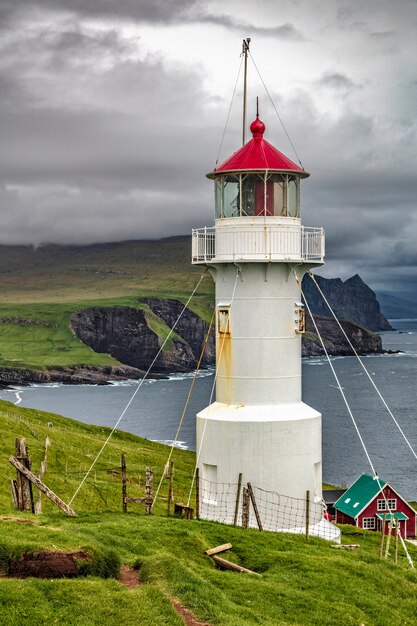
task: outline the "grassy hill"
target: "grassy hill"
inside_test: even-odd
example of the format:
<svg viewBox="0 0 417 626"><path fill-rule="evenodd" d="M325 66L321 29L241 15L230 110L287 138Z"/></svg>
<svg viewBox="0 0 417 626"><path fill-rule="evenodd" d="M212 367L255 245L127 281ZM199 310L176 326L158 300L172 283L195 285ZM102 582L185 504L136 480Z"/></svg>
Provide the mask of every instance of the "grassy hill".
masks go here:
<svg viewBox="0 0 417 626"><path fill-rule="evenodd" d="M201 267L191 266L191 239L184 236L153 241L130 241L83 246L67 245L47 245L36 248L32 246L12 246L0 245L0 300L4 303L32 303L79 302L111 299L141 295L156 295L175 297L189 295L202 272Z"/></svg>
<svg viewBox="0 0 417 626"><path fill-rule="evenodd" d="M138 298L157 295L186 301L204 270L190 265L190 238L176 237L158 241L135 241L84 246L63 246L49 245L36 248L29 246L0 246L0 366L41 370L57 366L92 365L117 365L117 361L106 354L98 354L74 337L70 329L70 319L73 312L92 306L138 306ZM204 280L190 308L205 318L209 317L208 308L212 299L213 283L208 275Z"/></svg>
<svg viewBox="0 0 417 626"><path fill-rule="evenodd" d="M108 429L90 426L68 419L0 402L0 426L3 434L0 443L0 569L6 574L12 561L27 552L83 550L92 555L92 565L85 578L54 580L0 578L0 624L62 625L179 625L183 623L171 604L175 597L203 622L220 626L281 625L385 625L414 624L417 611L417 574L408 565L401 550L397 566L392 559L380 561L378 557L379 535L370 531L343 527L343 542L360 544L360 549L350 552L332 549L327 542L288 535L246 530L195 520L190 521L165 517L167 485L163 486L161 499L152 516L144 516L142 505L132 505L129 514L120 513L120 476L117 472L121 450L127 453L130 495L143 495L143 473L146 465L153 466L156 481L160 476L168 452L167 448L118 431L73 503L79 517L69 518L46 501L41 517L18 513L11 506L9 483L15 472L6 459L13 452L15 436L25 436L33 456L33 468L37 468L42 457L45 435L51 440L45 482L68 502L108 433ZM230 541L234 547L225 557L260 573L261 577L219 571L203 552L206 548ZM175 450L174 457L176 467L175 490L177 501L188 490L194 461L193 453ZM136 566L141 585L129 590L112 577L120 566ZM413 558L417 561L417 550L410 546Z"/></svg>

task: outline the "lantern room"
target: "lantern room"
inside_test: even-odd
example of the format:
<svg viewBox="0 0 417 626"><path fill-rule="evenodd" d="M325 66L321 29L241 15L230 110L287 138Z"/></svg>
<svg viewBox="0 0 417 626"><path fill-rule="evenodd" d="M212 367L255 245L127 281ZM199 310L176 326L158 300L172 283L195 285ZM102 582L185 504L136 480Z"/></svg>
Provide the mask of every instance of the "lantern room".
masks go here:
<svg viewBox="0 0 417 626"><path fill-rule="evenodd" d="M207 176L215 181L215 213L216 219L239 217L270 216L300 218L300 179L309 175L264 139L265 125L257 116L250 126L253 138L239 150Z"/></svg>
<svg viewBox="0 0 417 626"><path fill-rule="evenodd" d="M229 158L206 176L214 181L215 193L215 228L194 229L192 236L193 263L221 263L233 261L248 262L309 262L313 264L322 264L324 256L324 233L322 228L305 227L301 224L300 209L300 181L310 175L264 139L265 125L257 116L250 127L253 137Z"/></svg>

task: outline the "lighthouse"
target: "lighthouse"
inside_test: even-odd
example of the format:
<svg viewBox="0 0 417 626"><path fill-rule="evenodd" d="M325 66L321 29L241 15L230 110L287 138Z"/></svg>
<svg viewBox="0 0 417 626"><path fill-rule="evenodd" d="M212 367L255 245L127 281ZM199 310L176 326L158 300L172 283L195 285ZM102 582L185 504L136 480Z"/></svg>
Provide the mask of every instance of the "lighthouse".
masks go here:
<svg viewBox="0 0 417 626"><path fill-rule="evenodd" d="M264 139L266 129L258 114L250 127L252 138L206 177L214 181L215 211L215 227L192 230L192 263L207 265L215 281L216 355L216 399L197 415L197 464L201 481L200 498L200 517L233 523L236 486L240 474L243 485L248 482L262 490L303 502L310 493L312 501L319 502L322 496L321 414L302 401L302 376L301 341L305 328L304 308L301 299L300 283L306 271L324 263L324 229L303 226L301 218L300 185L309 174ZM273 530L287 530L300 523L283 520ZM329 523L316 515L317 534L322 535L321 527ZM223 502L226 491L230 502ZM339 530L332 526L334 536Z"/></svg>

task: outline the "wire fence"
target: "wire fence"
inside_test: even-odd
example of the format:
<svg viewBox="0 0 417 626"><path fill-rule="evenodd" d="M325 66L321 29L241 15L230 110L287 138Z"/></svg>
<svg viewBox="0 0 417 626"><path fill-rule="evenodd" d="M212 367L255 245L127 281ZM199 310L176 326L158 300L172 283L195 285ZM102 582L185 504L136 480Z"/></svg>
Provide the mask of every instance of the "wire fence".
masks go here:
<svg viewBox="0 0 417 626"><path fill-rule="evenodd" d="M240 483L220 483L200 478L199 496L196 508L200 518L225 524L256 528L273 532L285 532L295 534L303 534L320 537L332 541L337 541L341 535L338 528L328 520L327 511L323 500L314 501L306 491L306 498L296 498L273 491L269 491L250 484L244 485Z"/></svg>

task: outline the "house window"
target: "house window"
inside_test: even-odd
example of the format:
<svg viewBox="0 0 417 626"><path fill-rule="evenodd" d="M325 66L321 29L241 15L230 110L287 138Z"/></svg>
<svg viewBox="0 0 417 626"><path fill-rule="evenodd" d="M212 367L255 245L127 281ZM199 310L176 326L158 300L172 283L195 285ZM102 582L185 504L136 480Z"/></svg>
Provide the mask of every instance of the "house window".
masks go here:
<svg viewBox="0 0 417 626"><path fill-rule="evenodd" d="M375 518L373 517L364 517L362 523L362 528L365 529L375 529Z"/></svg>
<svg viewBox="0 0 417 626"><path fill-rule="evenodd" d="M380 511L396 510L397 508L397 499L393 498L395 499L379 499L377 502L377 510Z"/></svg>

